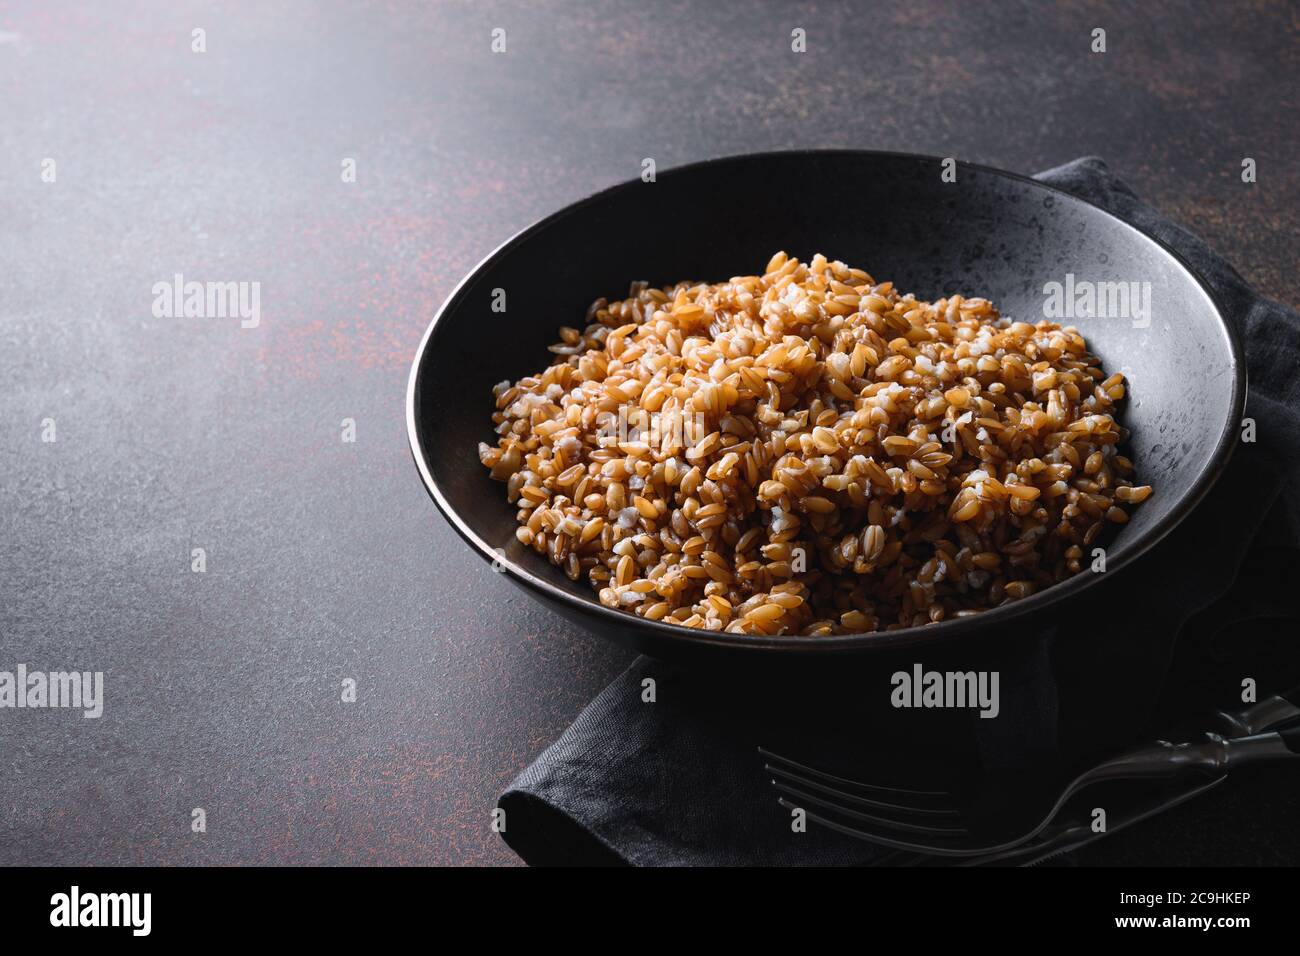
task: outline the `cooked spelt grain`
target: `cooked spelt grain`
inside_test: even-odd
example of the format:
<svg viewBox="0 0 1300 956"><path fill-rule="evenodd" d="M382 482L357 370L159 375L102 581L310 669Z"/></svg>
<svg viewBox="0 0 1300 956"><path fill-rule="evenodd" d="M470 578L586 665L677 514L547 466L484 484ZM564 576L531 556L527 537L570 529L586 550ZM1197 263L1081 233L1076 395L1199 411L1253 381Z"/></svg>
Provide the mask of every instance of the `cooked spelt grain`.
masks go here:
<svg viewBox="0 0 1300 956"><path fill-rule="evenodd" d="M601 603L653 620L738 633L828 635L914 626L967 615L1034 593L1078 572L1104 525L1129 520L1121 504L1140 504L1153 490L1132 484L1133 464L1115 451L1125 434L1113 414L1126 389L1120 374L1106 375L1077 330L1047 322L1008 322L984 299L953 296L927 303L821 254L804 264L779 251L760 275L656 289L638 281L622 302L594 301L584 329L561 328L553 364L536 375L495 386L497 445L480 445L480 457L517 507L517 539L597 590Z"/></svg>

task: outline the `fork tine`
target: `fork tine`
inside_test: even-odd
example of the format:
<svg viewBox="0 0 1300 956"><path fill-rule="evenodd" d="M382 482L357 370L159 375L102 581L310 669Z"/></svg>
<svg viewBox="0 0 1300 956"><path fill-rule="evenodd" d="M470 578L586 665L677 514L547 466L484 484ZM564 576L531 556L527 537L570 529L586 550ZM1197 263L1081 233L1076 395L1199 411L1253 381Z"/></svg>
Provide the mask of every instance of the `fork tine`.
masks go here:
<svg viewBox="0 0 1300 956"><path fill-rule="evenodd" d="M773 764L764 764L764 770L812 790L835 797L852 804L886 810L896 810L920 815L935 816L960 816L960 811L952 807L920 807L875 800L849 793L800 775L792 771Z"/></svg>
<svg viewBox="0 0 1300 956"><path fill-rule="evenodd" d="M825 808L843 816L869 823L876 824L886 829L909 833L918 833L932 836L955 837L968 835L969 830L959 827L938 827L881 817L848 808L793 787L777 779L773 779L772 784L778 790L789 795ZM914 847L900 843L899 848L910 849ZM800 807L810 816L814 815L804 807Z"/></svg>
<svg viewBox="0 0 1300 956"><path fill-rule="evenodd" d="M819 824L842 834L875 844L898 850L929 855L934 853L934 849L927 845L909 843L868 831L861 830L832 820L796 804L783 797L778 797L779 804L789 810L801 810L811 819Z"/></svg>
<svg viewBox="0 0 1300 956"><path fill-rule="evenodd" d="M951 796L947 791L927 791L877 785L856 781L813 768L759 747L758 752L770 760L777 761L809 775L831 783L856 787L860 789L917 796L927 796L942 797Z"/></svg>

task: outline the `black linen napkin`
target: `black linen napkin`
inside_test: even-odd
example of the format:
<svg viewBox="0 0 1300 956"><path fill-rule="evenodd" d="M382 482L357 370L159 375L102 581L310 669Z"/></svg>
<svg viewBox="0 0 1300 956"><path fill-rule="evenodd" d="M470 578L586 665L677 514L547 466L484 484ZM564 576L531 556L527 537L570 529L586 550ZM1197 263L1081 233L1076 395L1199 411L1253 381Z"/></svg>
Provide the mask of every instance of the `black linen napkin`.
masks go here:
<svg viewBox="0 0 1300 956"><path fill-rule="evenodd" d="M1094 601L1125 612L1103 616L1106 625L1062 619L1042 632L1017 635L992 664L985 648L976 667L970 646L927 651L921 659L927 669L1001 669L1001 718L985 721L968 711L896 711L888 706L889 674L910 667L918 653L817 677L814 692L792 690L802 683L773 675L689 671L647 658L639 659L592 702L568 730L511 784L498 803L507 816L503 838L529 864L740 865L855 865L888 863L897 854L808 824L807 832L795 832L764 771L758 746L852 777L915 785L980 770L1077 766L1135 741L1141 731L1175 715L1238 705L1241 677L1256 676L1261 697L1298 681L1296 644L1257 624L1300 615L1300 584L1295 549L1300 543L1300 381L1300 316L1255 294L1237 272L1196 237L1144 204L1096 158L1085 158L1042 173L1037 179L1080 196L1157 236L1181 254L1208 283L1245 343L1250 382L1246 415L1256 420L1257 442L1240 444L1218 485L1174 533L1125 572L1093 588ZM1178 646L1177 684L1163 686ZM1275 635L1263 649L1251 636Z"/></svg>

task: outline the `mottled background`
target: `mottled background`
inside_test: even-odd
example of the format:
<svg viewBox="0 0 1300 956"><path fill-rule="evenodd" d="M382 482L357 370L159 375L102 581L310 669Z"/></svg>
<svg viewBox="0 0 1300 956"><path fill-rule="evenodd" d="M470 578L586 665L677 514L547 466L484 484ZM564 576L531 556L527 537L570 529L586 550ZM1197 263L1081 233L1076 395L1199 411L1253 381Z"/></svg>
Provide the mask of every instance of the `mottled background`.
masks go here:
<svg viewBox="0 0 1300 956"><path fill-rule="evenodd" d="M857 4L126 2L0 3L0 667L104 670L108 703L100 721L56 711L0 711L0 863L515 863L486 825L496 794L629 659L542 611L471 555L430 505L408 457L402 399L411 355L433 311L467 269L518 228L592 191L638 175L643 156L667 167L719 154L788 147L864 147L948 155L1028 173L1085 154L1100 154L1144 196L1209 239L1269 296L1298 302L1297 9L1293 3L1157 4L910 2ZM1232 815L1294 811L1268 787L1237 788L1193 812L1104 842L1090 861L1196 863L1270 860L1267 837L1244 849L1222 826ZM180 271L188 278L261 282L261 327L241 330L236 319L155 319L150 287ZM208 834L190 834L192 807L207 809ZM1091 29L1107 29L1108 53L1089 53ZM189 572L190 548L206 548L208 572ZM508 53L489 52L492 28L507 30ZM1245 156L1258 161L1258 184L1239 181ZM340 681L357 680L358 703L340 703ZM808 52L790 53L792 28L807 30ZM1168 834L1204 825L1204 840L1173 841ZM342 159L356 159L357 183L341 182ZM207 53L191 52L193 28L206 29ZM57 443L39 440L44 418L57 421ZM356 443L340 441L342 419L356 420ZM57 161L56 182L40 180L43 159Z"/></svg>

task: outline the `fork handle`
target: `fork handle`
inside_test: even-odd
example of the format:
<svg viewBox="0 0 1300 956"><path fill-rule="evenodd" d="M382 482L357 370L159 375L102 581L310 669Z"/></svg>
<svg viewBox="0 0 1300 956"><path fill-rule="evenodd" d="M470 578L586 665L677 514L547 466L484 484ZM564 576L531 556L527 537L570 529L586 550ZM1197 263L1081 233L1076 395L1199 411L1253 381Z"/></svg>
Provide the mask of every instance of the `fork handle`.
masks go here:
<svg viewBox="0 0 1300 956"><path fill-rule="evenodd" d="M1282 739L1291 752L1295 754L1300 754L1300 724L1295 724L1276 732Z"/></svg>
<svg viewBox="0 0 1300 956"><path fill-rule="evenodd" d="M1243 765L1272 762L1281 759L1294 759L1300 756L1300 726L1293 726L1282 730L1223 741L1225 749L1223 770L1230 770Z"/></svg>
<svg viewBox="0 0 1300 956"><path fill-rule="evenodd" d="M1281 730L1228 739L1212 734L1203 742L1177 745L1161 744L1140 748L1104 762L1085 774L1083 780L1089 784L1111 779L1153 778L1160 779L1178 776L1188 772L1198 772L1215 776L1246 765L1294 759L1300 755L1300 725Z"/></svg>
<svg viewBox="0 0 1300 956"><path fill-rule="evenodd" d="M1239 737L1254 734L1300 717L1300 684L1290 690L1269 697L1247 708L1235 712L1219 711L1217 715L1220 728L1226 736Z"/></svg>

